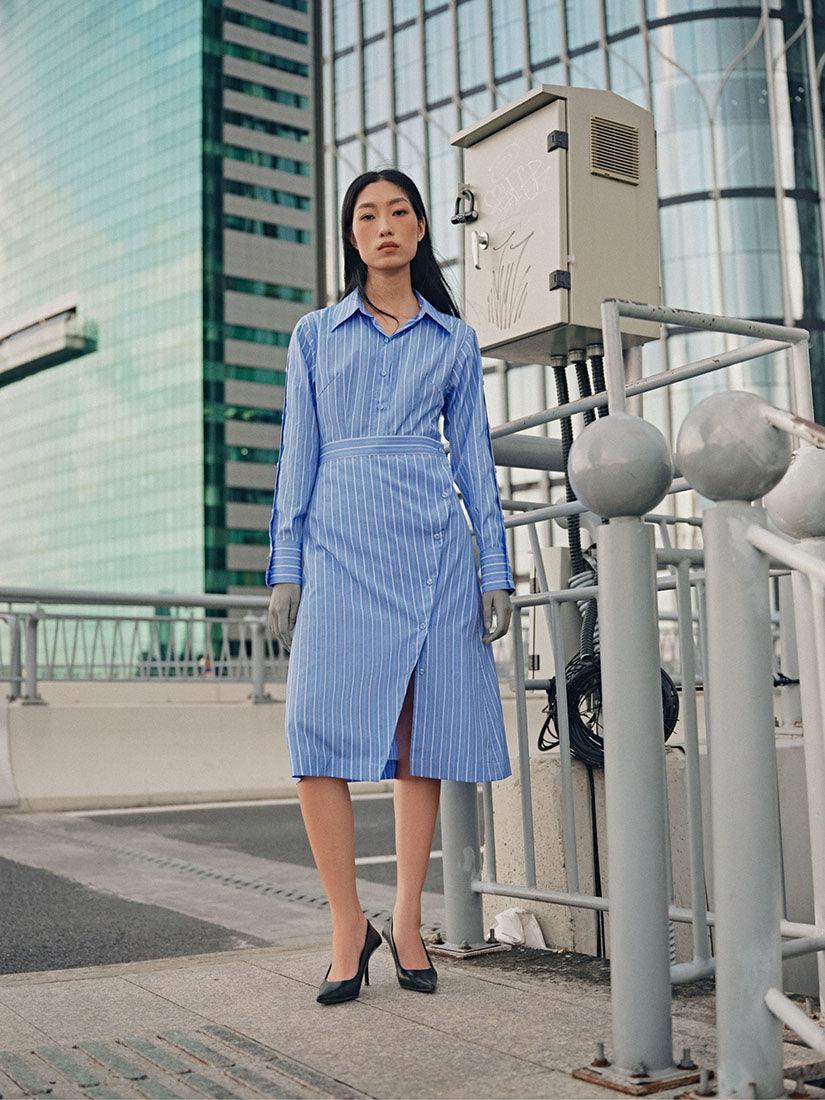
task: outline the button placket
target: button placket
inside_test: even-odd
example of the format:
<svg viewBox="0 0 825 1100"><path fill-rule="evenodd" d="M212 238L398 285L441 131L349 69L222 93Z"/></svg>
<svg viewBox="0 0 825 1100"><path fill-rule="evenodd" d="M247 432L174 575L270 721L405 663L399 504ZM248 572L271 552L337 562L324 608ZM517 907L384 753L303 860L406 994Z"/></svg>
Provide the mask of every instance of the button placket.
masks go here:
<svg viewBox="0 0 825 1100"><path fill-rule="evenodd" d="M380 373L383 379L388 373L388 364L389 344L390 338L385 333L384 338L383 364ZM386 408L386 400L380 399L385 396L386 383L382 382L378 388L378 393L379 399L376 404L377 410L379 414ZM380 422L380 415L378 419Z"/></svg>

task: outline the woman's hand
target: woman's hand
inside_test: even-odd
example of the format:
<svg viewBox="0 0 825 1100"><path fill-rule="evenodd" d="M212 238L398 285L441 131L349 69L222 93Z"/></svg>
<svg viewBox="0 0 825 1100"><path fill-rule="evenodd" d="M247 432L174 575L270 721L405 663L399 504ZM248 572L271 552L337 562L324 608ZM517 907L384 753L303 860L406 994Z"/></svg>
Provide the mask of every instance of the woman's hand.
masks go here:
<svg viewBox="0 0 825 1100"><path fill-rule="evenodd" d="M291 648L292 638L301 596L301 585L296 583L284 582L273 585L267 619L269 628L284 649L288 652Z"/></svg>
<svg viewBox="0 0 825 1100"><path fill-rule="evenodd" d="M485 633L482 637L482 642L489 643L503 636L508 631L512 612L510 595L506 588L482 592L483 614ZM492 618L494 612L497 626L494 632L492 628Z"/></svg>

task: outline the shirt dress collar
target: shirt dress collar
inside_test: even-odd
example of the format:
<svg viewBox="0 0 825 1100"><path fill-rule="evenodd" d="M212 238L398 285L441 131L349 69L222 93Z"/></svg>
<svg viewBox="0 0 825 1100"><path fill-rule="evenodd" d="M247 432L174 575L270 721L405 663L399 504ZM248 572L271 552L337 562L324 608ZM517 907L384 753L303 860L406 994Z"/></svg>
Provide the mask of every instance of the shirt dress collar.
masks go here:
<svg viewBox="0 0 825 1100"><path fill-rule="evenodd" d="M366 309L361 296L360 288L356 286L350 293L330 308L332 315L330 328L333 329L359 310L370 320L374 316ZM447 316L438 311L427 299L416 290L414 290L422 311L434 320L448 332L452 332Z"/></svg>

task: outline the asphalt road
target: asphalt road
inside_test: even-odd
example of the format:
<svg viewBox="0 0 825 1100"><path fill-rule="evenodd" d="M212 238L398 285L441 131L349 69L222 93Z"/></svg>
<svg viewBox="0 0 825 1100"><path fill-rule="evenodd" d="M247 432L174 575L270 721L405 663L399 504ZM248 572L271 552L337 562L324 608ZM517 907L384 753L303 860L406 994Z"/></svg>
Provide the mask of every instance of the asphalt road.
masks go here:
<svg viewBox="0 0 825 1100"><path fill-rule="evenodd" d="M312 867L314 862L297 802L239 807L143 812L137 811L103 815L87 814L88 818L109 825L134 826L155 831L164 836L209 846L218 845L263 858ZM355 828L356 858L392 856L395 850L393 810L391 796L352 799ZM360 863L357 867L357 877L390 885L395 883L395 861L379 863ZM433 858L424 889L438 892L442 891L441 858ZM432 846L432 851L441 851L440 814L438 815Z"/></svg>
<svg viewBox="0 0 825 1100"><path fill-rule="evenodd" d="M116 885L90 886L75 857L50 856L46 869L14 857L14 844L3 840L3 814L0 817L0 973L16 973L135 961L267 945L277 941L277 935L254 935L238 921L234 928L219 908L202 910L208 919L198 919L183 899L193 883L181 880L179 912L174 894L166 905L119 896ZM219 848L273 862L273 873L266 876L278 887L291 888L289 867L296 867L296 882L306 883L306 868L315 869L297 800L272 803L64 815L98 824L115 847L120 827L138 828L144 834L201 847L204 855L191 857L196 864L210 867L210 850ZM353 798L358 879L392 888L395 884L394 821L391 795ZM328 910L312 911L294 903L288 907L291 924L318 928L318 919L328 920ZM442 868L440 854L432 857L424 890L442 894ZM157 873L150 861L142 866L139 861L134 864L134 877L149 882ZM440 823L437 819L432 852L441 853ZM135 849L134 834L129 834L128 847ZM267 906L266 899L255 897L255 904ZM148 889L138 897L155 896Z"/></svg>

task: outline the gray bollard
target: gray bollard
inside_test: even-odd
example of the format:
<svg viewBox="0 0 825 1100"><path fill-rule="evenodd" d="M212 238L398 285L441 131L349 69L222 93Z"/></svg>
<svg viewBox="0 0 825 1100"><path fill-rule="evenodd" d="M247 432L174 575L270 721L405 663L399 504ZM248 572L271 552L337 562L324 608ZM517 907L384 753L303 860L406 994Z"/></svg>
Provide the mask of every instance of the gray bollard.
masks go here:
<svg viewBox="0 0 825 1100"><path fill-rule="evenodd" d="M462 944L467 943L474 949L485 947L481 893L471 890L471 881L481 877L481 862L478 827L476 783L446 780L441 784L440 811L442 838L446 939L444 946L449 950L459 950Z"/></svg>
<svg viewBox="0 0 825 1100"><path fill-rule="evenodd" d="M745 533L751 525L767 526L764 508L751 505L777 484L787 468L791 451L790 439L763 418L764 401L753 394L734 392L715 394L696 405L683 422L677 442L677 464L693 488L716 503L704 516L708 680L706 690L713 754L710 778L713 845L718 1063L718 1095L728 1097L775 1097L783 1095L782 1024L767 1007L764 997L771 987L782 989L781 938L781 872L773 700L768 558L749 542Z"/></svg>
<svg viewBox="0 0 825 1100"><path fill-rule="evenodd" d="M704 526L709 679L706 687L714 751L711 781L718 1049L720 1096L748 1096L749 1083L756 1080L759 1097L782 1095L782 1025L763 1002L768 988L782 988L780 924L782 918L776 759L773 713L768 559L744 538L750 524L765 525L764 512L742 501L722 501L706 512Z"/></svg>
<svg viewBox="0 0 825 1100"><path fill-rule="evenodd" d="M811 849L815 925L825 929L825 776L825 702L820 693L820 672L825 653L817 653L812 602L814 598L809 579L796 570L792 577L806 777L808 794L809 830ZM799 448L783 480L764 498L770 520L784 533L800 540L799 549L825 561L825 451L807 445ZM819 993L819 1012L825 1014L825 951L817 954Z"/></svg>
<svg viewBox="0 0 825 1100"><path fill-rule="evenodd" d="M606 814L608 846L613 1063L610 1076L631 1078L643 1064L646 1077L673 1071L668 907L669 903L665 830L665 766L653 531L640 517L661 501L671 481L672 467L666 441L653 425L620 411L585 428L572 447L568 471L578 498L598 515L611 518L598 532L600 652L605 753Z"/></svg>

